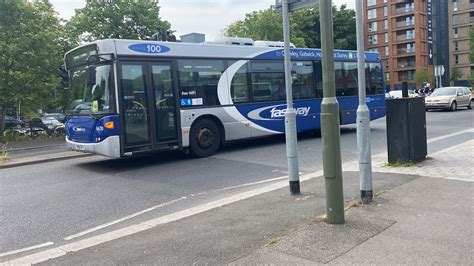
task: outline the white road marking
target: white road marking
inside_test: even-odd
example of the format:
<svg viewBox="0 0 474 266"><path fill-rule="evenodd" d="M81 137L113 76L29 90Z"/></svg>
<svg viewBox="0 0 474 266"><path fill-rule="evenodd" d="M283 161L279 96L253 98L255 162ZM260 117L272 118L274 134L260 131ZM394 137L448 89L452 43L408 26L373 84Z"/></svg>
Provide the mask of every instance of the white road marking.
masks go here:
<svg viewBox="0 0 474 266"><path fill-rule="evenodd" d="M43 247L49 246L55 244L52 242L47 242L45 243L29 247L16 250L6 252L2 253L0 253L0 257L3 257L19 253L31 250L36 249Z"/></svg>
<svg viewBox="0 0 474 266"><path fill-rule="evenodd" d="M252 197L272 191L288 186L287 180L275 183L267 186L235 195L180 211L174 213L149 220L138 224L129 226L102 234L84 239L47 250L11 260L0 264L1 265L29 265L38 263L63 256L67 253L77 251L101 244L120 238L141 232L158 226L164 224L179 220L193 215L201 213ZM301 176L299 181L306 181L322 175L322 171L317 172Z"/></svg>
<svg viewBox="0 0 474 266"><path fill-rule="evenodd" d="M64 238L64 240L71 240L73 239L87 234L107 227L124 221L135 217L140 215L151 211L171 204L175 203L184 199L186 199L186 197L182 197L168 202L157 205L143 210L124 217L105 224L100 225L95 227L78 233Z"/></svg>
<svg viewBox="0 0 474 266"><path fill-rule="evenodd" d="M220 207L272 191L288 186L287 180L275 183L264 187L239 194L197 206L181 211L149 220L144 222L119 229L64 245L40 252L32 254L2 263L0 265L29 265L64 256L68 252L72 252L77 251L101 244L123 237L127 236L153 228L160 225L175 221ZM465 133L474 132L473 128L429 139L428 143L448 138ZM320 171L300 176L300 181L306 181L319 176L323 175L323 171ZM380 156L386 153L385 151L372 156ZM273 180L284 179L285 177L271 179ZM349 162L342 165L348 165L354 162ZM265 181L257 181L256 183L262 183ZM29 250L34 247L24 249Z"/></svg>
<svg viewBox="0 0 474 266"><path fill-rule="evenodd" d="M460 135L466 133L474 133L474 129L470 128L472 129L468 129L453 133L432 138L427 140L427 143L431 143L437 141L448 138L458 135Z"/></svg>
<svg viewBox="0 0 474 266"><path fill-rule="evenodd" d="M68 241L85 235L105 228L112 225L125 221L140 215L154 210L177 202L185 199L188 197L182 197L177 199L164 203L154 206L132 214L116 220L100 225L78 233L66 237L63 239ZM216 190L212 192L224 191L239 188L256 185L270 182L288 178L288 176L284 176L280 177L259 181L232 186L221 189ZM196 195L208 194L210 192L201 192ZM195 196L193 193L191 197Z"/></svg>

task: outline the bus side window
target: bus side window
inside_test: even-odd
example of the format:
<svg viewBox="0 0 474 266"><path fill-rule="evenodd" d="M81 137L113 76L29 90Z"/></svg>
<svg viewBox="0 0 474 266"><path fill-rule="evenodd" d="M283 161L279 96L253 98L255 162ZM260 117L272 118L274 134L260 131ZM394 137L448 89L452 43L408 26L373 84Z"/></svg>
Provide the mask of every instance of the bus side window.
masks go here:
<svg viewBox="0 0 474 266"><path fill-rule="evenodd" d="M222 60L187 59L178 60L179 71L180 97L183 98L197 99L193 101L193 105L215 106L220 104L217 92L217 86L220 78L224 70L224 61Z"/></svg>
<svg viewBox="0 0 474 266"><path fill-rule="evenodd" d="M254 61L251 65L252 72L251 77L252 89L253 101L280 101L285 99L285 89L284 85L285 83L283 62L258 62Z"/></svg>
<svg viewBox="0 0 474 266"><path fill-rule="evenodd" d="M233 103L237 103L248 102L249 100L249 89L247 76L248 70L247 72L247 67L248 63L243 64L234 75L231 82L231 95ZM232 63L231 60L230 62L229 60L229 67Z"/></svg>
<svg viewBox="0 0 474 266"><path fill-rule="evenodd" d="M314 80L315 84L314 85L313 92L316 98L322 98L323 96L323 88L322 69L322 65L321 61L315 61L313 62L314 70Z"/></svg>
<svg viewBox="0 0 474 266"><path fill-rule="evenodd" d="M312 62L307 62L301 61L303 62L293 62L292 71L293 81L292 85L293 91L293 99L303 99L312 98L316 97L316 92L314 74Z"/></svg>

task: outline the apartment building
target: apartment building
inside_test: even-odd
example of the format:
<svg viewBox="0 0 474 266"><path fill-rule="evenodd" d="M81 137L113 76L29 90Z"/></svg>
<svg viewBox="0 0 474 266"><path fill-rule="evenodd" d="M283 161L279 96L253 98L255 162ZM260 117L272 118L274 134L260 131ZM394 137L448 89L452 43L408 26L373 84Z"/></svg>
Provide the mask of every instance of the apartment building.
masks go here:
<svg viewBox="0 0 474 266"><path fill-rule="evenodd" d="M410 87L415 87L414 79L416 70L426 68L429 72L433 74L434 54L433 55L432 12L432 0L363 0L363 9L365 17L365 50L378 51L381 55L386 83L392 90L400 88L402 82L407 81ZM435 79L426 81L432 83ZM451 0L437 0L440 1L453 1Z"/></svg>
<svg viewBox="0 0 474 266"><path fill-rule="evenodd" d="M448 2L449 20L449 48L450 60L449 64L451 70L456 69L460 70L462 76L458 81L454 82L455 85L470 86L474 86L474 84L469 84L469 78L472 72L474 72L474 62L471 62L469 57L470 47L470 42L471 42L469 34L470 29L474 24L474 0L444 0Z"/></svg>

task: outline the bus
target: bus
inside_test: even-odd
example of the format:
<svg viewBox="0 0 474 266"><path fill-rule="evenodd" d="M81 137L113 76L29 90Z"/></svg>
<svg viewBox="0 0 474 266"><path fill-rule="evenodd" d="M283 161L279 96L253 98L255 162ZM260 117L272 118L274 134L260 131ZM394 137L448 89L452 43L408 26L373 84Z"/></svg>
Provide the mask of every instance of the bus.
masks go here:
<svg viewBox="0 0 474 266"><path fill-rule="evenodd" d="M283 57L284 52L281 47L241 46L216 44L167 42L140 40L105 39L83 45L66 53L63 70L67 80L70 97L66 127L66 140L68 149L114 157L125 157L163 150L179 149L190 152L197 157L205 157L216 153L220 146L226 142L284 133L285 97L285 79ZM294 104L297 115L297 132L320 129L320 108L322 97L321 49L291 48L292 68L291 72ZM355 123L358 104L357 51L334 50L336 93L340 108L340 125ZM379 53L365 52L367 102L372 120L385 116L385 102L383 74Z"/></svg>

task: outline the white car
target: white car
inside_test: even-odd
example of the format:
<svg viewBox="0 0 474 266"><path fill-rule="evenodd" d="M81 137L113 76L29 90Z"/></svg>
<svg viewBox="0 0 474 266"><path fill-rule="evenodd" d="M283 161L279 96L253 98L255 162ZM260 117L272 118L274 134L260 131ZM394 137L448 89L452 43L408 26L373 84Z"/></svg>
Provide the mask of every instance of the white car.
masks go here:
<svg viewBox="0 0 474 266"><path fill-rule="evenodd" d="M394 90L389 92L388 98L402 98L402 91L400 90ZM408 90L408 97L411 98L418 97L422 97L419 94L412 90Z"/></svg>

